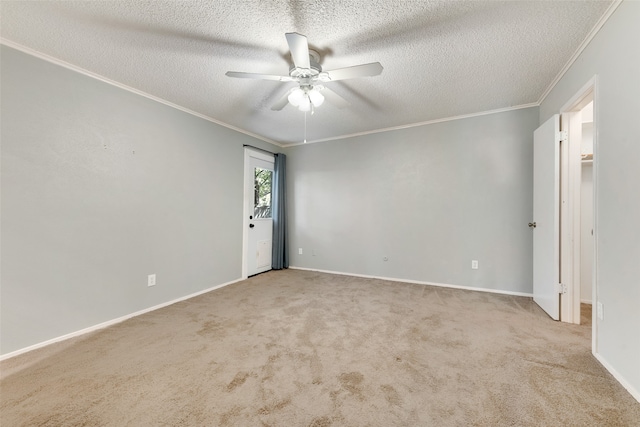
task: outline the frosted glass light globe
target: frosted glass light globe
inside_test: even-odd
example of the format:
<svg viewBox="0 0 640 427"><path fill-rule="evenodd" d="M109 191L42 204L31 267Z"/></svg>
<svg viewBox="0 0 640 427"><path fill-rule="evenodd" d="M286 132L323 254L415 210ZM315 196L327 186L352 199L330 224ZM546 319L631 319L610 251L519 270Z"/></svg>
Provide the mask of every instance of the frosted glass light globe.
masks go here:
<svg viewBox="0 0 640 427"><path fill-rule="evenodd" d="M303 90L299 88L295 88L288 96L288 101L294 106L298 107L305 97L305 94Z"/></svg>
<svg viewBox="0 0 640 427"><path fill-rule="evenodd" d="M314 107L318 107L322 105L325 99L325 98L320 92L320 91L314 88L308 93L309 98Z"/></svg>

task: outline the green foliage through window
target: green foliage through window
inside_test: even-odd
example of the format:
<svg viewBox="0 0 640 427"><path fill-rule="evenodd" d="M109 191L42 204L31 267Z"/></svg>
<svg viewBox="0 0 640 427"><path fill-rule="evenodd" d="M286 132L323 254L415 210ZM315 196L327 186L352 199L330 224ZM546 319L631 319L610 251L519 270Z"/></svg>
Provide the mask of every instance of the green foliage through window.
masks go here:
<svg viewBox="0 0 640 427"><path fill-rule="evenodd" d="M273 171L256 167L254 170L254 218L271 218L271 204L272 182Z"/></svg>

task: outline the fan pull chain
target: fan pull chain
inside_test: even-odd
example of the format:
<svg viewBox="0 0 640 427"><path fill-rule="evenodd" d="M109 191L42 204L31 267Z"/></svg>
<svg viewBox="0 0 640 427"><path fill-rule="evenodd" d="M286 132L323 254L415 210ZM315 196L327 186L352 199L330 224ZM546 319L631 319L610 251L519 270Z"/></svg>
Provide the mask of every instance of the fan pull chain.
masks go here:
<svg viewBox="0 0 640 427"><path fill-rule="evenodd" d="M304 117L304 139L303 143L307 144L307 113L305 110Z"/></svg>

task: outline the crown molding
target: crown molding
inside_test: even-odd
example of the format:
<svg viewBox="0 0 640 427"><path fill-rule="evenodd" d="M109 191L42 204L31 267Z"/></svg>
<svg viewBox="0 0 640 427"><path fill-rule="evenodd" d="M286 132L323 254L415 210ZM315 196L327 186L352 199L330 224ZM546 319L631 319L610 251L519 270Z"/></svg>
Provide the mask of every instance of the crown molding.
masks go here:
<svg viewBox="0 0 640 427"><path fill-rule="evenodd" d="M562 69L542 94L537 102L481 112L449 117L403 125L360 132L302 142L289 144L276 141L223 122L192 110L110 79L82 68L4 38L0 38L0 43L20 51L109 84L203 119L235 131L282 148L285 148L324 142L346 139L392 131L475 117L540 106L549 94L575 62L580 55L622 2L624 0L614 0L609 7Z"/></svg>
<svg viewBox="0 0 640 427"><path fill-rule="evenodd" d="M345 139L374 134L423 126L439 123L464 119L487 115L500 113L527 108L538 107L540 103L531 103L508 107L463 115L449 117L420 122L392 127L378 129L376 130L366 131L327 138L308 141L304 143L283 144L285 148L303 145Z"/></svg>
<svg viewBox="0 0 640 427"><path fill-rule="evenodd" d="M71 70L84 75L152 100L178 110L235 131L282 148L285 146L281 143L226 123L176 104L164 99L126 85L103 76L41 52L4 38L0 38L0 44L4 45L43 60Z"/></svg>
<svg viewBox="0 0 640 427"><path fill-rule="evenodd" d="M587 36L552 82L543 93L536 104L541 105L549 94L564 76L575 62L580 55L607 21L622 2L624 0L616 0L610 4L610 5L603 15L591 30Z"/></svg>

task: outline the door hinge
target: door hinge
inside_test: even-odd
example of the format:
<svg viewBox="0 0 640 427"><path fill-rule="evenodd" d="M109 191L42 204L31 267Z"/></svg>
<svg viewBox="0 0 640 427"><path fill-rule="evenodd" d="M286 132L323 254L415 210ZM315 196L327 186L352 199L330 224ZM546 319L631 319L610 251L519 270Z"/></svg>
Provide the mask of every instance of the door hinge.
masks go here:
<svg viewBox="0 0 640 427"><path fill-rule="evenodd" d="M565 131L559 131L556 136L558 141L558 142L567 141L568 139L568 131L564 130Z"/></svg>
<svg viewBox="0 0 640 427"><path fill-rule="evenodd" d="M567 286L561 283L557 284L557 293L559 294L563 294L567 293Z"/></svg>

